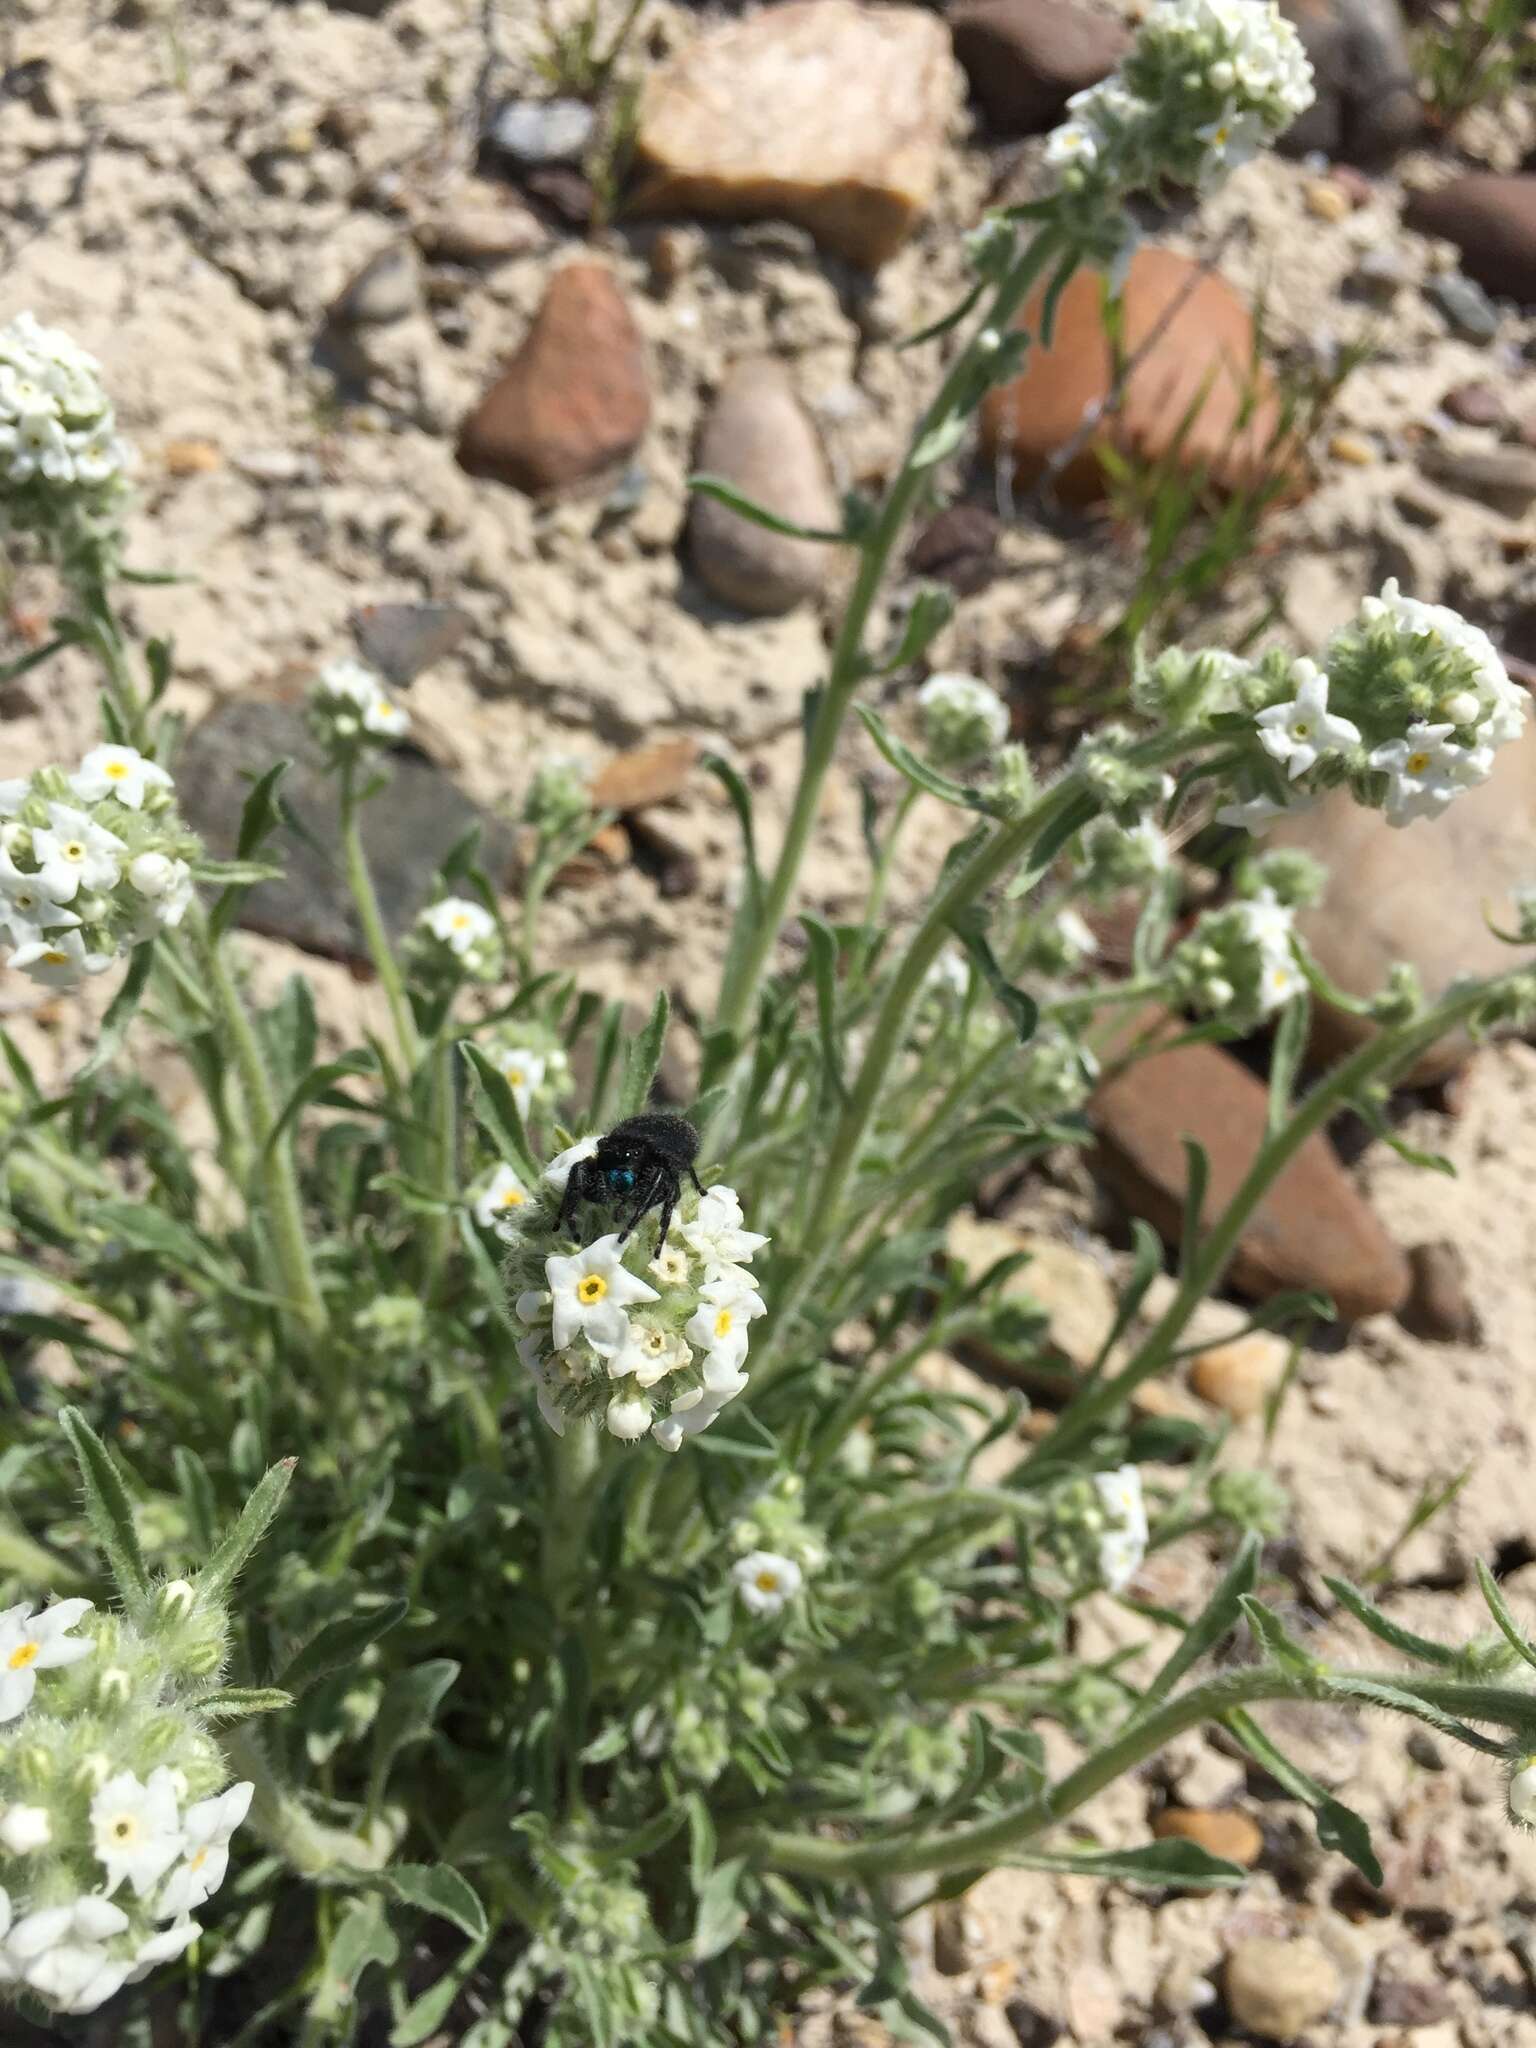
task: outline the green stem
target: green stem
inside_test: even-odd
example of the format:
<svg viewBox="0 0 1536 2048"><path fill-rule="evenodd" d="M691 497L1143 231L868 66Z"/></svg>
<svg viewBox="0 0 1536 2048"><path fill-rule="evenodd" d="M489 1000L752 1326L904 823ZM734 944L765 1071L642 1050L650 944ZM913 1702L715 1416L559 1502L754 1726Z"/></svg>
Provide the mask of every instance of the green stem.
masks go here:
<svg viewBox="0 0 1536 2048"><path fill-rule="evenodd" d="M602 1432L599 1424L575 1420L567 1424L565 1435L552 1439L549 1469L551 1481L543 1533L543 1568L546 1596L556 1616L565 1616L579 1587L602 1450Z"/></svg>
<svg viewBox="0 0 1536 2048"><path fill-rule="evenodd" d="M318 1336L326 1329L327 1313L311 1261L289 1132L272 1141L277 1112L270 1078L255 1028L234 981L223 946L212 940L199 907L193 911L188 923L239 1079L253 1133L260 1150L258 1170L266 1223L288 1301L308 1334Z"/></svg>
<svg viewBox="0 0 1536 2048"><path fill-rule="evenodd" d="M446 1262L455 1227L454 1205L458 1200L456 1068L454 1046L450 1039L440 1036L430 1053L430 1082L436 1191L446 1206L427 1217L424 1233L427 1296L433 1296Z"/></svg>
<svg viewBox="0 0 1536 2048"><path fill-rule="evenodd" d="M1015 264L915 428L901 469L893 480L872 529L861 544L859 567L832 653L826 686L819 695L785 836L757 918L721 989L715 1028L739 1035L755 1004L757 993L787 914L820 805L821 793L854 692L870 671L864 652L864 635L894 547L931 472L930 463L915 460L923 442L961 414L983 383L987 350L980 337L1007 333L1034 284L1063 249L1054 230L1039 232Z"/></svg>
<svg viewBox="0 0 1536 2048"><path fill-rule="evenodd" d="M415 1072L421 1058L420 1040L394 951L389 939L376 894L360 828L361 806L356 793L354 764L345 763L340 772L340 823L345 870L368 950L389 1009L402 1069L407 1078Z"/></svg>
<svg viewBox="0 0 1536 2048"><path fill-rule="evenodd" d="M1190 1316L1218 1284L1253 1213L1291 1159L1346 1103L1361 1096L1376 1079L1402 1068L1447 1031L1474 1015L1486 1002L1492 982L1458 988L1415 1020L1379 1032L1316 1083L1291 1116L1260 1148L1236 1194L1183 1273L1175 1298L1138 1353L1118 1374L1101 1381L1066 1409L1049 1436L1019 1468L1018 1483L1027 1483L1030 1473L1069 1462L1141 1385L1166 1367Z"/></svg>
<svg viewBox="0 0 1536 2048"><path fill-rule="evenodd" d="M880 847L864 916L865 927L872 927L880 916L887 895L898 840L920 793L916 784L908 784L893 816L885 838Z"/></svg>

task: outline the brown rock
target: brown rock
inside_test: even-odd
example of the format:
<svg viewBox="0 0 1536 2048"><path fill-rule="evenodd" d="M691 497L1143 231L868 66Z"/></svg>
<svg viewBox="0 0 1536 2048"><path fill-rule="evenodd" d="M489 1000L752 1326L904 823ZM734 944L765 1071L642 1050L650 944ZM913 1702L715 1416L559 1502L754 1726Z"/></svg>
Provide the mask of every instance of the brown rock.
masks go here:
<svg viewBox="0 0 1536 2048"><path fill-rule="evenodd" d="M440 206L416 221L413 228L415 240L425 255L436 261L475 265L489 265L543 248L550 239L547 228L502 185L490 180L472 179Z"/></svg>
<svg viewBox="0 0 1536 2048"><path fill-rule="evenodd" d="M199 439L185 439L168 441L162 458L168 475L180 478L214 472L222 466L223 456L219 447L211 441Z"/></svg>
<svg viewBox="0 0 1536 2048"><path fill-rule="evenodd" d="M1041 133L1058 123L1072 94L1095 84L1114 70L1130 45L1130 37L1117 19L1071 4L1071 0L964 0L949 16L956 55L992 128L1002 136L1025 136Z"/></svg>
<svg viewBox="0 0 1536 2048"><path fill-rule="evenodd" d="M1207 1151L1211 1173L1203 1219L1208 1225L1223 1213L1265 1137L1268 1092L1230 1053L1209 1044L1193 1044L1154 1054L1099 1089L1089 1108L1098 1137L1098 1170L1129 1209L1146 1217L1171 1242L1179 1237L1186 1180L1185 1137L1198 1141ZM1404 1259L1321 1134L1311 1136L1275 1182L1242 1233L1229 1275L1238 1290L1261 1299L1289 1288L1318 1288L1331 1296L1343 1320L1397 1307L1407 1293L1408 1273Z"/></svg>
<svg viewBox="0 0 1536 2048"><path fill-rule="evenodd" d="M728 483L775 515L813 530L837 531L841 524L840 508L818 436L780 364L769 358L750 358L733 367L716 395L700 436L697 470ZM689 550L697 574L714 595L741 610L757 615L780 614L821 591L831 559L828 545L773 532L714 499L698 493L689 513Z"/></svg>
<svg viewBox="0 0 1536 2048"><path fill-rule="evenodd" d="M1142 246L1132 260L1123 298L1124 343L1128 358L1136 359L1118 410L1105 418L1055 477L1056 493L1068 503L1083 504L1103 495L1104 478L1096 450L1104 444L1152 459L1169 453L1180 421L1193 408L1196 414L1178 449L1181 467L1202 470L1227 490L1256 480L1276 458L1269 448L1279 432L1279 407L1268 375L1261 371L1257 401L1245 419L1245 398L1253 373L1254 328L1248 310L1230 284L1166 249ZM1017 484L1031 484L1080 432L1111 390L1111 349L1102 321L1100 277L1080 270L1061 296L1051 347L1031 349L1023 375L989 393L981 410L981 443L989 457L1011 460ZM1018 324L1037 332L1044 294L1035 295Z"/></svg>
<svg viewBox="0 0 1536 2048"><path fill-rule="evenodd" d="M996 514L983 505L957 502L935 516L916 537L908 552L908 565L914 572L949 584L959 595L971 594L985 586L997 572L996 548L1001 524Z"/></svg>
<svg viewBox="0 0 1536 2048"><path fill-rule="evenodd" d="M1438 998L1458 975L1491 975L1508 971L1514 956L1483 924L1485 902L1494 921L1511 930L1515 915L1513 893L1536 873L1536 722L1529 722L1522 737L1501 750L1489 781L1458 796L1441 818L1395 829L1340 790L1305 816L1276 822L1271 843L1304 847L1324 862L1331 877L1323 903L1302 915L1298 927L1322 968L1347 994L1366 998L1382 986L1394 962L1405 959L1416 969L1430 999ZM1318 1005L1314 1009L1314 1049L1324 1057L1360 1043L1374 1028L1367 1020ZM1440 1079L1462 1064L1471 1042L1462 1034L1431 1047L1413 1071L1415 1081Z"/></svg>
<svg viewBox="0 0 1536 2048"><path fill-rule="evenodd" d="M563 491L604 478L633 452L649 424L650 396L640 335L613 275L601 264L577 261L556 272L522 346L463 425L457 452L460 465L472 475L488 477L534 495Z"/></svg>
<svg viewBox="0 0 1536 2048"><path fill-rule="evenodd" d="M1247 1815L1231 1809L1166 1808L1153 1822L1153 1834L1157 1839L1178 1838L1191 1840L1214 1855L1248 1868L1257 1862L1263 1848L1263 1834L1258 1825Z"/></svg>
<svg viewBox="0 0 1536 2048"><path fill-rule="evenodd" d="M1190 1363L1190 1385L1194 1392L1238 1422L1257 1416L1283 1379L1291 1348L1272 1332L1254 1331L1203 1351Z"/></svg>
<svg viewBox="0 0 1536 2048"><path fill-rule="evenodd" d="M1238 2024L1267 2039L1283 2043L1294 2041L1307 2027L1322 2019L1338 1998L1341 1987L1338 1969L1326 1950L1315 1940L1250 1937L1234 1944L1224 1970L1224 1988L1231 2015Z"/></svg>
<svg viewBox="0 0 1536 2048"><path fill-rule="evenodd" d="M1429 1340L1469 1344L1479 1343L1482 1333L1480 1317L1468 1294L1468 1278L1463 1254L1452 1241L1430 1241L1411 1248L1407 1254L1411 1277L1411 1293L1399 1316L1408 1331Z"/></svg>
<svg viewBox="0 0 1536 2048"><path fill-rule="evenodd" d="M1441 399L1441 408L1453 419L1468 426L1495 427L1502 425L1506 415L1500 394L1491 385L1481 382L1469 382L1449 389Z"/></svg>
<svg viewBox="0 0 1536 2048"><path fill-rule="evenodd" d="M1284 133L1282 148L1297 156L1316 149L1358 165L1384 161L1413 141L1422 127L1422 108L1397 0L1281 0L1282 11L1298 29L1315 72L1315 103Z"/></svg>
<svg viewBox="0 0 1536 2048"><path fill-rule="evenodd" d="M822 245L868 268L878 268L904 242L933 195L953 93L949 38L942 23L922 8L897 5L866 7L853 0L790 0L704 34L645 82L637 121L635 209L741 219L785 217L807 227Z"/></svg>
<svg viewBox="0 0 1536 2048"><path fill-rule="evenodd" d="M1515 175L1473 174L1433 190L1410 192L1404 211L1405 225L1422 233L1450 240L1460 249L1462 270L1494 295L1513 299L1524 305L1536 304L1536 171Z"/></svg>
<svg viewBox="0 0 1536 2048"><path fill-rule="evenodd" d="M1411 1979L1379 1975L1372 1987L1367 2016L1374 2024L1410 2028L1438 2025L1452 2018L1454 2005L1446 1983L1430 1979Z"/></svg>
<svg viewBox="0 0 1536 2048"><path fill-rule="evenodd" d="M602 767L593 778L591 796L594 808L625 813L642 810L652 805L670 802L683 792L700 753L698 741L685 736L648 744L620 753Z"/></svg>

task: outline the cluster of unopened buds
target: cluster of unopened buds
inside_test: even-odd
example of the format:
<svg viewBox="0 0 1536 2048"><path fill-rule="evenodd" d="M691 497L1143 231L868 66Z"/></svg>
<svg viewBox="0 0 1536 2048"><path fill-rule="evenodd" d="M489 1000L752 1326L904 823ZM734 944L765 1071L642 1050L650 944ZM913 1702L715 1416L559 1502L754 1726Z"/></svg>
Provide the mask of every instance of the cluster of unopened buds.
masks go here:
<svg viewBox="0 0 1536 2048"><path fill-rule="evenodd" d="M731 1574L740 1603L755 1617L775 1617L799 1595L806 1581L821 1571L827 1563L827 1549L819 1534L808 1525L803 1514L804 1485L798 1474L786 1472L758 1495L750 1514L734 1524L730 1539L738 1555Z"/></svg>
<svg viewBox="0 0 1536 2048"><path fill-rule="evenodd" d="M452 986L467 980L486 984L499 978L505 965L505 945L498 921L482 903L469 897L447 896L427 906L419 914L408 936L406 952L409 969L428 983Z"/></svg>
<svg viewBox="0 0 1536 2048"><path fill-rule="evenodd" d="M90 1601L69 1598L35 1613L27 1602L0 1613L0 1984L30 1993L55 2012L92 2012L124 1986L183 1953L200 1935L194 1913L223 1883L232 1835L246 1816L254 1789L248 1782L230 1786L220 1749L192 1706L177 1699L173 1673L157 1643L113 1616L94 1615ZM179 1582L161 1590L160 1605L170 1635L204 1634L209 1658L221 1655L222 1616L198 1617L192 1586Z"/></svg>
<svg viewBox="0 0 1536 2048"><path fill-rule="evenodd" d="M342 657L325 664L312 684L306 707L310 727L330 758L338 762L353 759L369 746L382 746L403 737L409 729L409 715L390 697L380 677L370 668L352 657Z"/></svg>
<svg viewBox="0 0 1536 2048"><path fill-rule="evenodd" d="M634 1442L648 1434L669 1452L711 1425L731 1399L746 1389L750 1323L766 1311L749 1266L767 1238L746 1229L739 1199L729 1186L683 1190L664 1241L655 1243L656 1226L644 1217L627 1233L611 1231L583 1245L566 1234L558 1215L572 1168L595 1154L599 1140L588 1137L547 1164L536 1200L528 1195L501 1209L511 1246L505 1274L525 1331L518 1355L534 1381L542 1418L560 1435L570 1421L600 1420L617 1439Z"/></svg>
<svg viewBox="0 0 1536 2048"><path fill-rule="evenodd" d="M525 795L523 813L524 820L546 838L554 838L586 818L593 811L591 765L579 756L555 754L547 757L536 768Z"/></svg>
<svg viewBox="0 0 1536 2048"><path fill-rule="evenodd" d="M1143 18L1134 45L1117 72L1068 100L1068 119L1051 133L1045 156L1058 175L1058 202L1062 223L1089 255L1117 270L1129 261L1135 232L1123 208L1131 194L1167 187L1207 189L1277 138L1314 100L1311 69L1296 31L1272 0L1157 0Z"/></svg>
<svg viewBox="0 0 1536 2048"><path fill-rule="evenodd" d="M97 360L61 331L42 326L30 312L22 312L0 330L0 526L31 532L47 540L110 529L124 496L130 451L118 433Z"/></svg>
<svg viewBox="0 0 1536 2048"><path fill-rule="evenodd" d="M105 744L90 750L72 774L52 766L25 778L0 782L0 943L12 947L9 965L52 987L68 987L110 966L123 950L180 923L193 897L191 862L202 850L176 814L171 776L131 747Z"/></svg>
<svg viewBox="0 0 1536 2048"><path fill-rule="evenodd" d="M1111 1471L1102 1471L1068 1481L1055 1498L1049 1535L1050 1545L1062 1562L1080 1579L1097 1581L1111 1592L1123 1592L1144 1560L1149 1540L1149 1527L1139 1470L1133 1464L1125 1464Z"/></svg>
<svg viewBox="0 0 1536 2048"><path fill-rule="evenodd" d="M1380 810L1394 827L1440 815L1457 796L1489 778L1499 749L1520 736L1526 719L1523 699L1486 634L1446 607L1406 598L1392 579L1377 597L1364 599L1356 619L1328 642L1318 662L1273 651L1251 666L1230 658L1198 665L1176 653L1154 665L1139 694L1150 709L1160 669L1177 697L1196 687L1205 716L1220 714L1223 738L1235 727L1240 749L1232 770L1233 794L1215 813L1219 822L1258 831L1280 816L1301 812L1329 788L1347 786L1358 802Z"/></svg>
<svg viewBox="0 0 1536 2048"><path fill-rule="evenodd" d="M961 672L940 672L929 676L916 695L925 751L938 768L965 768L993 754L1008 738L1010 722L1008 707L995 689L980 679Z"/></svg>

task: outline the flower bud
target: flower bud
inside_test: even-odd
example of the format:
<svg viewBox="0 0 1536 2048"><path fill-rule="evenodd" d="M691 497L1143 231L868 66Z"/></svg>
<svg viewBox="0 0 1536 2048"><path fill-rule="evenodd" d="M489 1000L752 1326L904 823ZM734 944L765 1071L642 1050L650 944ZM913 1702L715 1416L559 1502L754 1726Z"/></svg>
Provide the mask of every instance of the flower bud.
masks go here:
<svg viewBox="0 0 1536 2048"><path fill-rule="evenodd" d="M1508 1806L1511 1818L1523 1826L1536 1827L1536 1755L1526 1756L1511 1778L1508 1790Z"/></svg>
<svg viewBox="0 0 1536 2048"><path fill-rule="evenodd" d="M141 894L153 900L162 897L171 886L175 871L173 861L162 853L151 851L139 855L129 864L128 874L131 885Z"/></svg>
<svg viewBox="0 0 1536 2048"><path fill-rule="evenodd" d="M120 1666L109 1666L96 1674L96 1702L103 1710L108 1711L127 1704L132 1692L132 1682L129 1672Z"/></svg>
<svg viewBox="0 0 1536 2048"><path fill-rule="evenodd" d="M0 1844L12 1854L19 1856L29 1854L47 1846L52 1838L52 1824L47 1810L41 1807L17 1803L7 1805L0 1815Z"/></svg>
<svg viewBox="0 0 1536 2048"><path fill-rule="evenodd" d="M166 1583L157 1594L157 1610L161 1616L170 1621L184 1620L191 1614L196 1603L196 1593L191 1583L183 1578Z"/></svg>

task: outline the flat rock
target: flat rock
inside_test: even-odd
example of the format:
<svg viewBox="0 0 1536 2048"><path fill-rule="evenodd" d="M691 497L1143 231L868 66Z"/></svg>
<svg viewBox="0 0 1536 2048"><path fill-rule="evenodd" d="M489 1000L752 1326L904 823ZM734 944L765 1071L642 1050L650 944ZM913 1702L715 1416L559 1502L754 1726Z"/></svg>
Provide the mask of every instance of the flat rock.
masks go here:
<svg viewBox="0 0 1536 2048"><path fill-rule="evenodd" d="M918 574L944 582L961 595L970 595L985 587L999 571L997 549L1002 523L989 507L969 502L957 502L943 509L920 530L908 552L908 567Z"/></svg>
<svg viewBox="0 0 1536 2048"><path fill-rule="evenodd" d="M1402 17L1395 0L1280 0L1281 10L1297 28L1314 70L1316 97L1312 106L1285 132L1280 146L1291 155L1319 151L1357 165L1383 162L1414 141L1422 128L1423 114Z"/></svg>
<svg viewBox="0 0 1536 2048"><path fill-rule="evenodd" d="M1284 1377L1290 1354L1288 1343L1269 1331L1251 1331L1201 1351L1190 1363L1191 1390L1236 1421L1247 1421L1259 1414Z"/></svg>
<svg viewBox="0 0 1536 2048"><path fill-rule="evenodd" d="M1154 459L1169 452L1180 420L1192 408L1199 408L1179 447L1180 466L1203 469L1217 485L1230 489L1254 481L1274 458L1265 451L1279 429L1279 406L1266 373L1250 415L1243 417L1254 349L1254 325L1244 301L1224 279L1165 249L1142 245L1131 263L1123 300L1125 352L1135 361L1119 409L1099 423L1054 478L1055 493L1068 503L1085 505L1104 494L1104 477L1097 450L1106 445ZM995 460L1012 460L1016 486L1028 487L1081 432L1093 411L1107 400L1111 387L1111 348L1102 320L1100 276L1080 270L1061 296L1051 347L1031 349L1022 376L989 392L979 416L983 451ZM1036 332L1044 293L1035 294L1018 324Z"/></svg>
<svg viewBox="0 0 1536 2048"><path fill-rule="evenodd" d="M1498 312L1485 289L1473 279L1453 271L1432 276L1425 282L1424 293L1440 312L1451 330L1463 339L1485 344L1494 338L1498 329Z"/></svg>
<svg viewBox="0 0 1536 2048"><path fill-rule="evenodd" d="M1263 1832L1252 1818L1236 1810L1170 1807L1163 1810L1154 1820L1152 1832L1156 1839L1184 1839L1193 1841L1213 1855L1249 1868L1258 1860L1263 1848Z"/></svg>
<svg viewBox="0 0 1536 2048"><path fill-rule="evenodd" d="M1338 1998L1342 1986L1338 1968L1321 1944L1307 1937L1291 1940L1269 1937L1250 1937L1234 1943L1224 1969L1224 1989L1231 2016L1241 2026L1269 2041L1288 2043L1325 2016Z"/></svg>
<svg viewBox="0 0 1536 2048"><path fill-rule="evenodd" d="M1419 468L1437 482L1518 519L1536 500L1536 450L1515 445L1449 448L1430 443L1419 452Z"/></svg>
<svg viewBox="0 0 1536 2048"><path fill-rule="evenodd" d="M836 530L841 524L840 508L818 435L779 363L761 356L740 362L729 371L706 417L698 446L697 470L727 482L777 516L806 527ZM709 590L725 602L754 615L775 615L819 594L831 560L828 545L774 533L710 497L698 495L689 515L689 548L694 569Z"/></svg>
<svg viewBox="0 0 1536 2048"><path fill-rule="evenodd" d="M1493 921L1511 930L1515 917L1513 894L1536 874L1536 725L1532 720L1519 740L1501 749L1489 781L1458 796L1441 817L1394 829L1343 791L1329 795L1312 813L1277 823L1271 843L1303 847L1325 863L1331 877L1323 902L1299 918L1300 932L1327 975L1352 997L1371 996L1383 985L1393 964L1401 959L1416 969L1427 995L1435 1000L1457 976L1505 973L1518 958L1484 926L1484 905ZM1318 1004L1314 1006L1314 1049L1325 1056L1348 1050L1373 1032L1369 1021ZM1460 1034L1431 1047L1413 1071L1415 1081L1441 1079L1462 1064L1471 1043Z"/></svg>
<svg viewBox="0 0 1536 2048"><path fill-rule="evenodd" d="M1192 1044L1153 1054L1098 1089L1089 1112L1098 1138L1096 1168L1127 1208L1149 1220L1170 1243L1178 1241L1186 1186L1185 1137L1204 1146L1211 1171L1202 1221L1210 1226L1227 1207L1264 1140L1267 1109L1266 1087L1228 1052L1211 1044ZM1344 1321L1399 1306L1408 1290L1407 1264L1322 1134L1313 1135L1284 1170L1259 1206L1240 1239L1228 1276L1238 1291L1259 1300L1288 1289L1318 1289L1330 1295Z"/></svg>
<svg viewBox="0 0 1536 2048"><path fill-rule="evenodd" d="M1482 1339L1481 1319L1470 1293L1466 1262L1460 1249L1452 1240L1436 1240L1413 1246L1408 1253L1412 1281L1410 1297L1400 1312L1401 1323L1412 1333L1430 1341L1476 1344Z"/></svg>
<svg viewBox="0 0 1536 2048"><path fill-rule="evenodd" d="M1536 305L1536 171L1513 175L1471 174L1434 189L1410 192L1404 210L1405 224L1417 231L1452 241L1459 249L1464 272L1496 296L1514 299L1523 305Z"/></svg>
<svg viewBox="0 0 1536 2048"><path fill-rule="evenodd" d="M396 242L380 250L360 268L334 300L326 315L329 322L339 327L387 325L407 317L418 308L421 298L419 263L415 248L410 242Z"/></svg>
<svg viewBox="0 0 1536 2048"><path fill-rule="evenodd" d="M594 808L627 814L675 799L685 788L700 755L698 742L686 736L629 749L607 762L594 776L590 793Z"/></svg>
<svg viewBox="0 0 1536 2048"><path fill-rule="evenodd" d="M293 762L283 786L284 800L302 830L278 829L262 853L285 870L282 880L260 883L246 895L239 922L252 930L283 938L310 952L347 960L366 960L366 948L343 877L334 784L305 722L298 688L283 698L249 696L221 703L189 733L178 763L178 789L186 817L219 859L233 857L241 813L254 777L280 757ZM408 751L392 755L390 788L363 809L363 834L386 927L399 937L428 898L437 868L473 822L481 825L480 863L495 882L506 873L513 846L508 826L474 804L442 769Z"/></svg>
<svg viewBox="0 0 1536 2048"><path fill-rule="evenodd" d="M1023 1361L978 1337L968 1340L965 1348L1003 1378L1020 1385L1062 1384L1062 1367L1077 1374L1090 1368L1113 1327L1116 1311L1115 1293L1105 1273L1088 1255L1059 1240L1023 1231L1011 1224L960 1212L950 1221L945 1248L974 1280L1002 1259L1020 1253L1028 1254L1028 1263L1004 1281L1000 1298L1024 1309L1037 1308L1045 1320L1037 1355Z"/></svg>
<svg viewBox="0 0 1536 2048"><path fill-rule="evenodd" d="M646 80L641 96L636 141L636 210L740 219L784 217L806 226L822 246L872 270L887 260L905 241L933 196L955 89L949 36L941 20L915 6L866 7L853 0L789 0L754 16L709 30Z"/></svg>
<svg viewBox="0 0 1536 2048"><path fill-rule="evenodd" d="M434 261L487 266L544 248L551 238L544 224L503 186L491 180L469 179L447 198L420 213L413 223L413 235L424 254Z"/></svg>
<svg viewBox="0 0 1536 2048"><path fill-rule="evenodd" d="M475 621L462 607L444 603L380 602L358 608L351 616L351 625L362 659L396 688L407 688L421 673L453 652L474 629Z"/></svg>
<svg viewBox="0 0 1536 2048"><path fill-rule="evenodd" d="M996 134L1013 137L1039 134L1059 123L1071 95L1097 83L1114 70L1130 45L1131 38L1116 18L1071 4L1071 0L964 0L949 16L955 54L966 73L972 93Z"/></svg>
<svg viewBox="0 0 1536 2048"><path fill-rule="evenodd" d="M602 264L583 261L570 263L553 275L534 321L518 351L464 423L457 448L458 463L469 473L502 482L532 495L562 493L608 479L633 453L649 424L651 401L641 336L613 274Z"/></svg>

